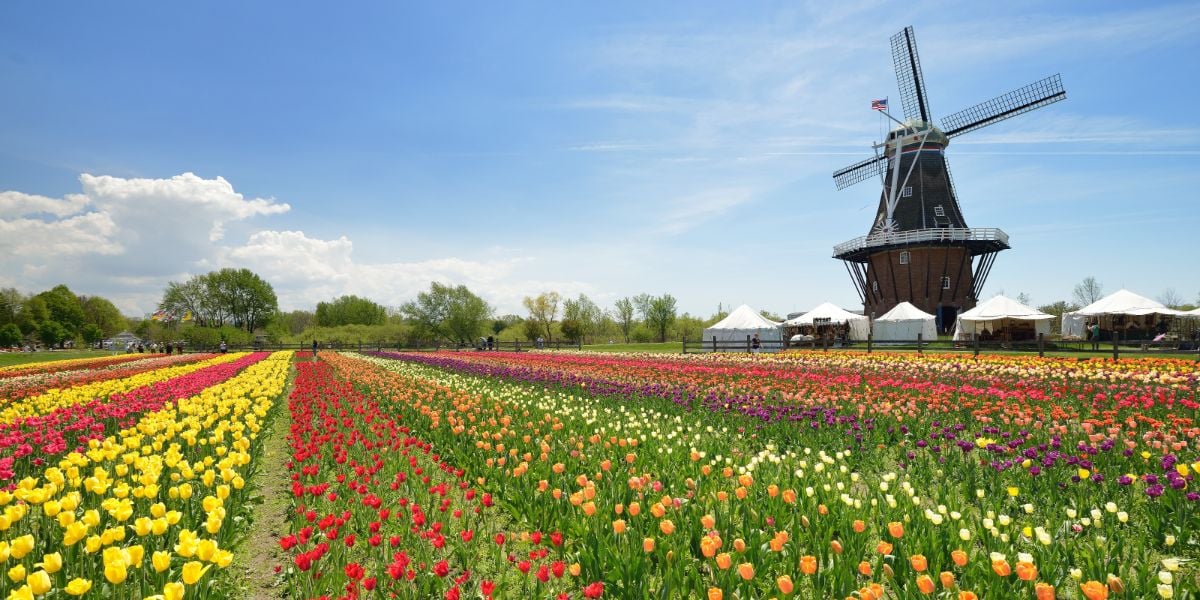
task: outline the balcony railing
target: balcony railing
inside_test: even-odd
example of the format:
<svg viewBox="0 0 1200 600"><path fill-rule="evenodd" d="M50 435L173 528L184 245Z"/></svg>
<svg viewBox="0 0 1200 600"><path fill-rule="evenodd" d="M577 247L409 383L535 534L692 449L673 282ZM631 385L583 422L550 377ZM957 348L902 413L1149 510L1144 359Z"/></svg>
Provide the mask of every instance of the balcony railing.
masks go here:
<svg viewBox="0 0 1200 600"><path fill-rule="evenodd" d="M834 247L834 257L867 248L930 242L936 243L943 242L973 241L996 242L1008 247L1008 235L999 228L933 228L891 233L874 233L844 242Z"/></svg>

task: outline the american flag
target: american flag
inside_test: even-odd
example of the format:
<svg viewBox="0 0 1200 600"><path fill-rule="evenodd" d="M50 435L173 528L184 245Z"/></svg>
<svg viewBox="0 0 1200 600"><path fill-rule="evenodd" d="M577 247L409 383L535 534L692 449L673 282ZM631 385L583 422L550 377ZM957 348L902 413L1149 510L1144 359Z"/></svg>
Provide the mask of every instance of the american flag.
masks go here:
<svg viewBox="0 0 1200 600"><path fill-rule="evenodd" d="M885 99L875 99L871 101L871 110L886 111L888 107L887 106L888 101L885 97Z"/></svg>

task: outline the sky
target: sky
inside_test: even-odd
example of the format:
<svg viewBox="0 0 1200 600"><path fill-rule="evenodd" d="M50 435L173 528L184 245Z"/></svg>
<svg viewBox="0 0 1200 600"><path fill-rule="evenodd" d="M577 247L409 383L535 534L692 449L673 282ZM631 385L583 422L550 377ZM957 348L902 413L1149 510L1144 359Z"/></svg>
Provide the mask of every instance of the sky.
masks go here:
<svg viewBox="0 0 1200 600"><path fill-rule="evenodd" d="M1124 287L1153 298L1171 291L1187 302L1200 297L1200 110L1200 7L1194 2L857 2L512 2L206 3L12 1L0 5L0 285L34 293L64 282L77 293L106 296L130 316L152 312L166 284L222 267L250 268L273 284L283 310L312 309L319 302L352 293L396 307L436 282L467 285L502 313L523 314L521 298L552 290L569 297L585 293L603 307L635 293L673 294L681 311L703 316L744 303L779 314L804 311L824 301L862 309L846 270L831 254L833 245L868 233L880 193L874 180L837 192L830 173L870 155L885 126L869 101L887 96L900 106L888 38L906 26L914 26L932 113L939 118L1059 72L1069 99L953 140L947 151L967 225L1005 229L1013 247L998 257L982 296L1027 294L1036 305L1070 298L1074 284L1092 275L1110 292Z"/></svg>

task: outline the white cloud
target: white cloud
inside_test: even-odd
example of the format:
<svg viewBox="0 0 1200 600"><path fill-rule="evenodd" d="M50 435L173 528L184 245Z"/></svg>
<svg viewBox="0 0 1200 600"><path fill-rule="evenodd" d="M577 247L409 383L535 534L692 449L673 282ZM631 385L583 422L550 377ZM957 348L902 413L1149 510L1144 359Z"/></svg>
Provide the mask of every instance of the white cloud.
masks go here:
<svg viewBox="0 0 1200 600"><path fill-rule="evenodd" d="M50 198L45 196L27 194L14 191L0 192L0 218L28 216L39 214L46 214L60 217L64 217L80 212L87 204L89 200L86 195L78 194L70 194L61 199Z"/></svg>
<svg viewBox="0 0 1200 600"><path fill-rule="evenodd" d="M666 214L662 216L660 228L663 233L678 234L684 233L701 224L722 215L739 206L750 202L753 198L753 191L747 188L727 188L706 191L701 193L673 200Z"/></svg>

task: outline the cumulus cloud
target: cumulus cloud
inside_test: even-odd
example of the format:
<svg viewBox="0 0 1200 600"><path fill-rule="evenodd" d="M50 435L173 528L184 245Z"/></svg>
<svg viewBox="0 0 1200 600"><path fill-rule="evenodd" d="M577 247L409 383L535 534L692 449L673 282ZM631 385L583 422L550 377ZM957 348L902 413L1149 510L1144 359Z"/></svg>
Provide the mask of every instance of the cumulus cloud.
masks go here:
<svg viewBox="0 0 1200 600"><path fill-rule="evenodd" d="M0 191L0 252L14 259L0 264L0 284L33 292L64 282L78 293L98 294L110 298L129 315L151 311L167 282L224 267L249 268L274 284L282 309L310 309L318 302L346 294L358 294L395 307L436 282L467 285L505 312L517 310L523 296L552 288L568 294L594 291L590 285L577 281L544 281L522 277L518 270L534 259L511 250L489 249L481 259L450 257L415 261L355 262L353 242L345 236L325 240L297 231L250 227L261 220L290 211L290 205L268 198L247 198L222 177L206 179L189 172L168 179L128 178L87 174L80 175L81 192L54 198L17 191Z"/></svg>

